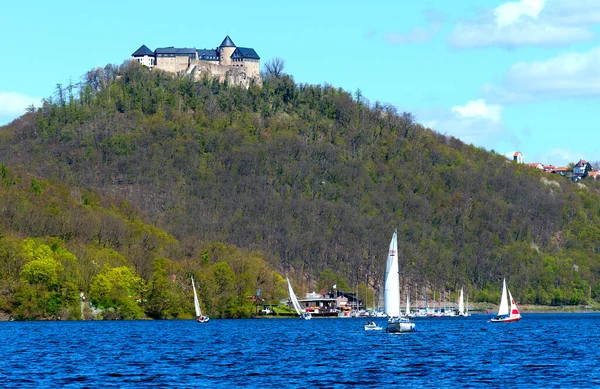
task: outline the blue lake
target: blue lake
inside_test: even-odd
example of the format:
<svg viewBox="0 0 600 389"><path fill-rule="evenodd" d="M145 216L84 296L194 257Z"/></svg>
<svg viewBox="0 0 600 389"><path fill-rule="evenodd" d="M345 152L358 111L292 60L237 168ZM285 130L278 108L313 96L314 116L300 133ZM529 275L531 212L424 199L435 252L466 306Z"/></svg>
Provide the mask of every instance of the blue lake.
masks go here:
<svg viewBox="0 0 600 389"><path fill-rule="evenodd" d="M315 319L308 321L285 319L213 320L205 325L192 321L0 322L0 386L4 388L21 387L112 387L127 388L150 387L257 387L261 388L308 387L340 388L345 387L399 388L404 387L509 387L579 388L600 385L600 314L527 314L517 323L487 323L488 315L474 315L468 318L434 318L416 319L418 332L395 335L380 331L363 331L363 319Z"/></svg>

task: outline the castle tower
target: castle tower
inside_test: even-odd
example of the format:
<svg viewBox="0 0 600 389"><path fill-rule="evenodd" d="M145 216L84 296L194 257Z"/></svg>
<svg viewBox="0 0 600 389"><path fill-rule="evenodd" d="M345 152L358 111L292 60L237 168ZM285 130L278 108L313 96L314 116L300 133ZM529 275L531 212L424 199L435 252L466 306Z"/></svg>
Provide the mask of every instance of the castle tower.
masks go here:
<svg viewBox="0 0 600 389"><path fill-rule="evenodd" d="M149 49L146 45L142 45L141 47L132 54L132 60L141 63L141 64L150 68L154 67L156 65L155 60L155 53Z"/></svg>
<svg viewBox="0 0 600 389"><path fill-rule="evenodd" d="M220 65L232 65L231 55L232 55L236 48L236 47L231 38L227 35L219 47L219 59Z"/></svg>
<svg viewBox="0 0 600 389"><path fill-rule="evenodd" d="M524 158L522 153L518 151L514 153L513 157L513 161L518 162L516 163L523 164L524 162Z"/></svg>

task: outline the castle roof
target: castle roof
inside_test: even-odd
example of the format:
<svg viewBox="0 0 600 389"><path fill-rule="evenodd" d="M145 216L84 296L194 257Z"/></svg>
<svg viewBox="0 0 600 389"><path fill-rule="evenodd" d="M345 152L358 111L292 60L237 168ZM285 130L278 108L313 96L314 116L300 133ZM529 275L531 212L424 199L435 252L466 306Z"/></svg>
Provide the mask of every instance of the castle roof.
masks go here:
<svg viewBox="0 0 600 389"><path fill-rule="evenodd" d="M155 54L170 54L183 55L196 54L196 49L194 48L176 48L171 46L171 47L162 48L158 48L155 50Z"/></svg>
<svg viewBox="0 0 600 389"><path fill-rule="evenodd" d="M219 55L217 51L217 50L202 49L198 49L197 51L199 60L213 60L218 61L219 59Z"/></svg>
<svg viewBox="0 0 600 389"><path fill-rule="evenodd" d="M253 48L249 48L237 47L235 51L232 53L231 58L241 58L256 59L260 59L260 58Z"/></svg>
<svg viewBox="0 0 600 389"><path fill-rule="evenodd" d="M153 56L154 56L154 52L147 47L146 45L142 45L140 48L135 51L132 55L134 57Z"/></svg>
<svg viewBox="0 0 600 389"><path fill-rule="evenodd" d="M230 35L227 35L219 47L221 48L224 47L236 47L235 45L229 36Z"/></svg>

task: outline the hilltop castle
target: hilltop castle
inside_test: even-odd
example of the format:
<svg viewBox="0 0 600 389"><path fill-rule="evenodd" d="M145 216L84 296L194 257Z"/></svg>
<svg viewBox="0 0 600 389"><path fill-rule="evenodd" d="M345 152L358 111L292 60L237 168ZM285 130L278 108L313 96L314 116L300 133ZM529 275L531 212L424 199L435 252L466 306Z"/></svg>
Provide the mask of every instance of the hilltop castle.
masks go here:
<svg viewBox="0 0 600 389"><path fill-rule="evenodd" d="M250 48L236 47L230 37L226 36L221 45L214 49L177 48L173 47L158 48L153 52L147 46L143 45L132 54L132 59L148 67L181 74L189 74L196 78L201 78L205 73L210 77L218 78L220 82L226 81L232 84L247 87L252 83L263 85L260 73L260 58L254 49Z"/></svg>

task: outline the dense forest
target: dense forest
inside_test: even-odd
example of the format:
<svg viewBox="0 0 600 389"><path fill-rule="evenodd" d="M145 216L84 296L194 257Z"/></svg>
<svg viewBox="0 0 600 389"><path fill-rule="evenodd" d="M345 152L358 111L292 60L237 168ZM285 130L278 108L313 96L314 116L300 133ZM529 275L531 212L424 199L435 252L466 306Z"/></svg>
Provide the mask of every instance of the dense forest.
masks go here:
<svg viewBox="0 0 600 389"><path fill-rule="evenodd" d="M286 296L286 285L282 277L269 266L260 254L220 243L180 242L165 232L143 222L135 208L123 200L103 198L91 192L57 182L38 179L28 174L15 172L0 163L0 314L17 319L76 319L93 317L89 302L101 310L103 319L166 318L189 318L193 316L191 276L195 278L205 311L215 317L249 317L257 311L256 301L252 300L258 289L262 290L262 298L269 302ZM81 301L81 292L90 300Z"/></svg>
<svg viewBox="0 0 600 389"><path fill-rule="evenodd" d="M395 227L398 231L402 288L455 292L464 285L474 300L497 302L502 277L509 279L514 298L523 303L550 304L589 304L600 298L600 186L589 179L577 183L508 161L505 157L422 127L410 113L399 113L393 106L367 101L358 90L355 95L328 85L296 84L291 76L280 72L265 74L263 87L237 88L207 78L201 81L147 69L133 62L91 70L77 84L57 85L56 94L0 130L0 161L7 176L22 172L18 181L5 178L1 202L2 232L0 262L15 261L12 272L2 274L3 289L0 310L8 310L12 291L44 288L27 274L32 258L26 251L40 247L60 265L58 280L73 282L60 253L62 249L79 262L77 282L68 288L80 288L109 304L98 277L128 279L111 273L122 267L130 270L131 284L117 288L122 295L142 294L133 289L145 288L148 297L156 276L170 293L186 287L178 296L189 296L188 282L163 282L195 274L198 279L206 278L203 295L215 297L208 303L223 316L243 316L248 295L264 281L272 298L281 293L281 277L275 273L292 275L306 290L332 287L323 278L342 280L352 287L365 284L372 293L381 287L387 246ZM231 288L243 288L222 297L213 283L222 263L231 270ZM149 300L143 311L151 317L177 317L184 314L159 308L154 312ZM45 293L58 293L66 288L54 277L44 285ZM214 302L217 298L238 299L237 303ZM243 267L260 266L259 276ZM46 198L47 188L54 188L54 197ZM99 262L94 271L85 267ZM103 261L89 259L101 254Z"/></svg>

